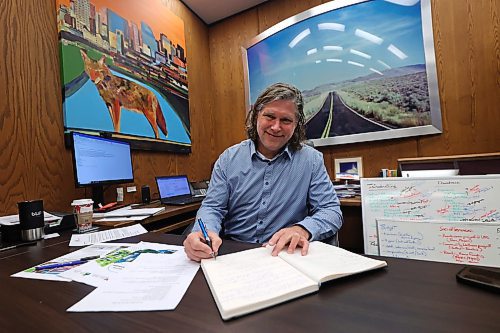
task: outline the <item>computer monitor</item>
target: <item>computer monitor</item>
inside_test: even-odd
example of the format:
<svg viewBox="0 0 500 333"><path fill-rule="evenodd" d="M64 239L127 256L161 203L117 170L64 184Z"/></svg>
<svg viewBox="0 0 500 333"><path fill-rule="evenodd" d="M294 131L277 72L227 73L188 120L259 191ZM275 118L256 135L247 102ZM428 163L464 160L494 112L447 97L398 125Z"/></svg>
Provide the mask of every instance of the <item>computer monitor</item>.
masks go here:
<svg viewBox="0 0 500 333"><path fill-rule="evenodd" d="M72 132L72 149L75 183L77 187L84 187L88 186L92 188L92 198L96 208L100 203L104 205L103 194L103 185L126 183L130 183L134 181L130 144L125 142L84 134L76 132Z"/></svg>

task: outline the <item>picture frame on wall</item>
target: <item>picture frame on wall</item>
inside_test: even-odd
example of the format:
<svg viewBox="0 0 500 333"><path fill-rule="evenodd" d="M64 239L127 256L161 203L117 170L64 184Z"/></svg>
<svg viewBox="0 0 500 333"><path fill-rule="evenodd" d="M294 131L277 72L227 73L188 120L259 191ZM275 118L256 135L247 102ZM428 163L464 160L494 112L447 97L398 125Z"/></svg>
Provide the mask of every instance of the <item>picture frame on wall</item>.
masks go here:
<svg viewBox="0 0 500 333"><path fill-rule="evenodd" d="M295 86L303 93L306 122L306 137L317 146L322 146L436 134L442 133L442 124L434 47L430 0L335 0L310 9L287 19L266 30L248 42L242 49L248 110L262 91L268 86L277 82L285 82Z"/></svg>
<svg viewBox="0 0 500 333"><path fill-rule="evenodd" d="M60 50L65 141L69 145L71 132L80 132L128 141L133 149L154 150L187 153L191 152L191 136L189 110L189 97L186 44L183 20L173 13L162 0L124 0L120 1L102 0L56 0L56 11Z"/></svg>
<svg viewBox="0 0 500 333"><path fill-rule="evenodd" d="M334 159L335 180L339 181L340 180L359 180L363 176L362 157L356 157L354 158L344 158Z"/></svg>

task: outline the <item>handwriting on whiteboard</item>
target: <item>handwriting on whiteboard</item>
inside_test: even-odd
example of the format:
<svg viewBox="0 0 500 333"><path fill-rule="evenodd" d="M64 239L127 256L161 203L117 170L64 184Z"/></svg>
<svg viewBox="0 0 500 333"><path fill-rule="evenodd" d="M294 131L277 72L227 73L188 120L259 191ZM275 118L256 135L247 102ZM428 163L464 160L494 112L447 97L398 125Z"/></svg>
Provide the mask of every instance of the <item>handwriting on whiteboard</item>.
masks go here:
<svg viewBox="0 0 500 333"><path fill-rule="evenodd" d="M402 258L427 260L465 264L500 267L500 223L472 223L454 222L456 223L430 221L417 223L413 221L387 220L381 220L377 221L377 226L380 255Z"/></svg>
<svg viewBox="0 0 500 333"><path fill-rule="evenodd" d="M434 220L452 222L491 222L500 221L500 192L500 176L460 176L447 178L367 178L361 180L363 224L365 249L366 254L378 254L378 239L375 219L380 218L420 221L427 221Z"/></svg>

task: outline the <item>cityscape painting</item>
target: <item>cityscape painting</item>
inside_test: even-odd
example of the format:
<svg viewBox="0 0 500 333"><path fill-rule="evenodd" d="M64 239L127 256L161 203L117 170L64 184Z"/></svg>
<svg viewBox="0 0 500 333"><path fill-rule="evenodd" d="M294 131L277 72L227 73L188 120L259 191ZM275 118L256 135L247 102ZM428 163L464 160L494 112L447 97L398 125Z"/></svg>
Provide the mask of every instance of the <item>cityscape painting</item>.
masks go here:
<svg viewBox="0 0 500 333"><path fill-rule="evenodd" d="M248 108L268 85L277 82L284 82L295 85L303 93L306 122L306 136L317 146L351 143L441 133L442 129L433 40L430 0L340 0L323 4L288 19L272 27L256 37L245 46L244 55Z"/></svg>
<svg viewBox="0 0 500 333"><path fill-rule="evenodd" d="M119 138L131 142L132 148L160 150L187 153L191 151L187 64L184 29L184 22L170 11L161 0L120 0L57 0L57 20L61 51L61 67L63 91L63 110L65 133L76 131Z"/></svg>

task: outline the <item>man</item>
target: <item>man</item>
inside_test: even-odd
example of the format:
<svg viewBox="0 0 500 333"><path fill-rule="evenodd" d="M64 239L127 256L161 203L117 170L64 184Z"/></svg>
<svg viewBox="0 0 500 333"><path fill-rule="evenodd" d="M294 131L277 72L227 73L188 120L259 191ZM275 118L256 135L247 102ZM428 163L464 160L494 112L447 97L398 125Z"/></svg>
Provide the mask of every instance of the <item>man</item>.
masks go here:
<svg viewBox="0 0 500 333"><path fill-rule="evenodd" d="M307 255L309 241L325 239L334 235L342 226L342 217L338 200L324 165L322 154L311 147L301 144L305 137L305 121L302 95L296 87L281 83L277 83L269 87L259 96L247 117L247 134L249 138L223 152L215 164L207 194L196 216L205 222L212 244L213 252L217 252L222 242L219 232L223 230L225 237L240 241L256 243L267 243L274 247L272 255L276 255L287 246L290 253L300 246L302 255ZM191 259L197 261L211 257L212 251L205 242L199 227L196 223L193 229L184 242L186 254Z"/></svg>

